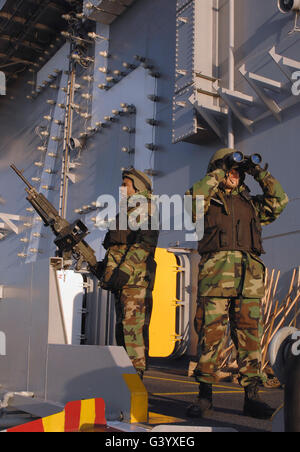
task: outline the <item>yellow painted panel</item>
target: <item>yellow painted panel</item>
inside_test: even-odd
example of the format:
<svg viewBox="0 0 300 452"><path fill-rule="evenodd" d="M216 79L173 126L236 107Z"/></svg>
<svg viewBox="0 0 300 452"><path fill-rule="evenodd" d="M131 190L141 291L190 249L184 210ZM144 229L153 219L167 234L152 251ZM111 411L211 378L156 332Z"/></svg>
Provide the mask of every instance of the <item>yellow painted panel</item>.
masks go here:
<svg viewBox="0 0 300 452"><path fill-rule="evenodd" d="M177 274L177 261L175 255L169 252L165 249L157 248L155 258L157 265L156 279L153 294L153 308L149 332L149 355L152 357L168 357L173 353L175 345L176 323L176 296Z"/></svg>
<svg viewBox="0 0 300 452"><path fill-rule="evenodd" d="M80 428L85 425L94 425L96 413L95 410L95 399L90 399L86 400L82 400L81 402L80 423Z"/></svg>
<svg viewBox="0 0 300 452"><path fill-rule="evenodd" d="M183 419L165 415L157 413L149 412L149 419L148 423L151 425L156 424L172 424L176 423L183 422L185 421Z"/></svg>
<svg viewBox="0 0 300 452"><path fill-rule="evenodd" d="M64 432L65 418L65 413L63 410L62 412L48 417L43 418L42 420L44 428L44 432L48 433L57 432Z"/></svg>
<svg viewBox="0 0 300 452"><path fill-rule="evenodd" d="M130 420L131 423L144 422L148 422L148 393L144 385L141 380L137 374L123 374L123 377L126 383L131 394Z"/></svg>

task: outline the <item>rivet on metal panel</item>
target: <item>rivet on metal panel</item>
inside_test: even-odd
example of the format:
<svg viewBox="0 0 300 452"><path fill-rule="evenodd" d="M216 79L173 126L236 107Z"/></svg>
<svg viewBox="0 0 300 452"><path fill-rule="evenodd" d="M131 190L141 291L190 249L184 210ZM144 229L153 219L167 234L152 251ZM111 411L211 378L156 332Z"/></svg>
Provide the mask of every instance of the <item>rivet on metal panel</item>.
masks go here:
<svg viewBox="0 0 300 452"><path fill-rule="evenodd" d="M126 147L122 147L121 151L122 149L122 153L123 152L130 154L134 153L135 151L135 149L133 148Z"/></svg>
<svg viewBox="0 0 300 452"><path fill-rule="evenodd" d="M145 174L146 174L150 176L157 176L162 173L159 173L158 171L151 169L146 169L144 170Z"/></svg>
<svg viewBox="0 0 300 452"><path fill-rule="evenodd" d="M146 96L149 97L147 98L153 102L158 102L160 101L160 97L155 95L150 95Z"/></svg>
<svg viewBox="0 0 300 452"><path fill-rule="evenodd" d="M156 151L160 148L158 146L153 143L148 143L150 144L145 144L145 147L150 150L152 151Z"/></svg>
<svg viewBox="0 0 300 452"><path fill-rule="evenodd" d="M184 17L180 16L179 18L178 16L178 20L181 22L185 23L185 24L190 22L188 17Z"/></svg>
<svg viewBox="0 0 300 452"><path fill-rule="evenodd" d="M125 62L122 63L122 64L124 68L133 70L137 68L137 66L131 63Z"/></svg>
<svg viewBox="0 0 300 452"><path fill-rule="evenodd" d="M109 90L110 88L110 86L105 84L100 84L99 83L98 88L104 90Z"/></svg>
<svg viewBox="0 0 300 452"><path fill-rule="evenodd" d="M30 248L29 251L30 253L37 254L43 253L43 251L39 249L34 248Z"/></svg>
<svg viewBox="0 0 300 452"><path fill-rule="evenodd" d="M152 126L159 126L159 121L154 119L148 119L147 118L146 123Z"/></svg>

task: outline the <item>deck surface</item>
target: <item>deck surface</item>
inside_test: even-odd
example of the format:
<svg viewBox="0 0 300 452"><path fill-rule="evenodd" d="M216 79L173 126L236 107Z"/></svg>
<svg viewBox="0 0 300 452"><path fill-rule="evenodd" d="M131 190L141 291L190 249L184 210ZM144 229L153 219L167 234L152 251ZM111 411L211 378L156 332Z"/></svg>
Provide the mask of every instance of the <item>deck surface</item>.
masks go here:
<svg viewBox="0 0 300 452"><path fill-rule="evenodd" d="M213 386L213 392L214 410L211 415L203 419L191 419L186 416L186 408L196 399L198 392L198 386L193 377L187 377L187 365L186 360L182 360L171 361L166 367L166 360L162 361L156 360L150 366L144 377L144 384L149 393L149 409L150 415L149 426L161 425L169 423L173 425L198 426L218 427L232 428L240 432L268 432L272 431L272 422L268 421L251 418L243 415L244 391L239 385L231 382L221 382ZM282 388L272 389L261 387L261 398L273 408L278 408L283 402L284 395Z"/></svg>

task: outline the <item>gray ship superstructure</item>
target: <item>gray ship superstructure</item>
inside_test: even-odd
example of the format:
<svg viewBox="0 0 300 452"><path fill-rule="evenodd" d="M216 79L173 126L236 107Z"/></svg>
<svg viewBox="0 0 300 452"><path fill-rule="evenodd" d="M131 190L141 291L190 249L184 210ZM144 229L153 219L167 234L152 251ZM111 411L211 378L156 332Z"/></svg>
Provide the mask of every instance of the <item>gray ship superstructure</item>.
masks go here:
<svg viewBox="0 0 300 452"><path fill-rule="evenodd" d="M95 251L98 261L104 257L102 242L105 232L98 227L97 216L102 207L97 201L101 194L113 195L118 201L122 169L133 166L151 176L156 195L181 195L205 175L209 160L216 150L223 147L235 147L246 155L259 152L272 173L282 184L291 201L278 221L264 230L265 263L268 268L282 271L279 288L282 294L288 289L291 272L299 266L299 235L300 231L298 127L299 119L300 37L297 23L298 11L281 12L275 0L121 0L47 1L0 2L0 70L6 73L7 93L0 100L1 139L0 162L0 248L0 327L5 343L0 357L1 393L26 392L34 398L15 395L15 405L42 415L71 400L106 394L109 418L118 418L122 410L130 418L130 394L121 375L135 372L124 350L115 346L113 297L98 287L97 280L87 271L63 270L63 264L56 254L53 235L26 200L25 188L8 166L12 163L24 171L24 175L55 207L70 222L80 219L91 231L86 240ZM195 309L197 272L199 259L196 242L186 240L186 230L160 231L159 248L172 254L178 274L175 288L173 346L171 356L196 355L196 338L192 328ZM247 183L255 194L261 190L248 178Z"/></svg>

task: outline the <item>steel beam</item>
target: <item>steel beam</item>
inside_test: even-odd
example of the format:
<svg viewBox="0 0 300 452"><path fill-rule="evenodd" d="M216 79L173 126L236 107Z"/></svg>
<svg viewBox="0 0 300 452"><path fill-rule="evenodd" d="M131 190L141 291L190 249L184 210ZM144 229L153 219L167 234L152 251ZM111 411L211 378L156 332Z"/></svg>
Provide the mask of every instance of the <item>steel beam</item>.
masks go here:
<svg viewBox="0 0 300 452"><path fill-rule="evenodd" d="M239 71L247 82L256 93L262 102L275 118L280 122L282 120L281 116L282 110L279 106L276 101L266 94L265 88L269 88L269 89L273 88L280 89L282 84L266 78L257 76L257 75L250 73L245 69L245 65L240 67Z"/></svg>
<svg viewBox="0 0 300 452"><path fill-rule="evenodd" d="M223 143L227 144L227 140L225 135L217 121L216 122L215 116L221 116L225 118L227 117L227 114L222 112L221 111L218 107L215 107L215 109L209 108L203 107L205 106L200 105L196 98L195 94L193 94L189 99L189 101L194 107L200 115L220 139Z"/></svg>
<svg viewBox="0 0 300 452"><path fill-rule="evenodd" d="M300 70L300 63L299 61L288 58L276 53L275 46L270 49L269 54L281 71L287 78L290 81L292 81L292 73L296 70Z"/></svg>
<svg viewBox="0 0 300 452"><path fill-rule="evenodd" d="M216 86L214 86L218 93L225 103L232 111L234 114L249 132L253 134L253 126L254 122L245 116L237 105L237 102L242 103L250 107L255 105L254 98L252 97L236 91L232 91L224 88L219 88Z"/></svg>

